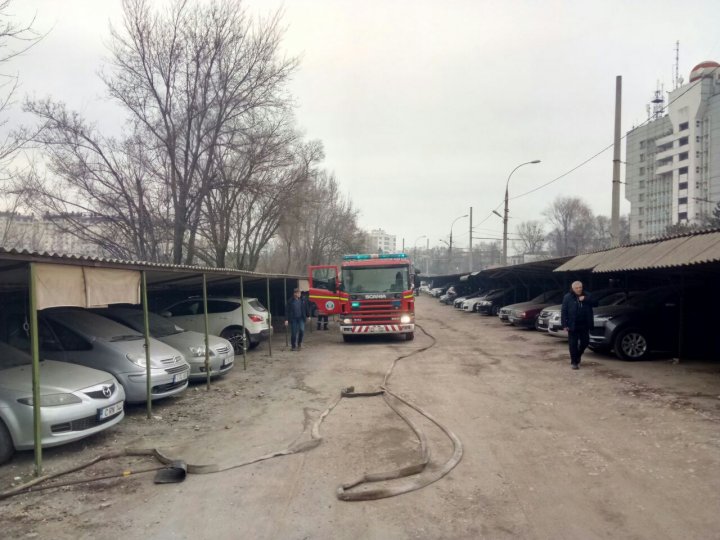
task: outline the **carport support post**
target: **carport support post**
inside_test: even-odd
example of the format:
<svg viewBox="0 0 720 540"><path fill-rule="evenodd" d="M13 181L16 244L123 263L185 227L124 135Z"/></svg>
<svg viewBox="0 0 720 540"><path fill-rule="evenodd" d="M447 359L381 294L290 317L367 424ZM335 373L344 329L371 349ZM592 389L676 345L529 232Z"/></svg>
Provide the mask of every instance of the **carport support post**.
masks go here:
<svg viewBox="0 0 720 540"><path fill-rule="evenodd" d="M145 342L144 346L146 359L146 411L147 419L152 418L152 411L151 390L152 386L151 377L151 358L150 343L149 320L149 313L147 293L147 284L146 271L141 271L141 288L143 312L144 338Z"/></svg>
<svg viewBox="0 0 720 540"><path fill-rule="evenodd" d="M29 319L30 341L32 360L32 383L33 405L34 446L35 464L35 476L42 476L42 455L41 422L40 391L39 385L40 381L39 364L39 349L38 324L36 302L36 269L34 263L30 263L29 302Z"/></svg>
<svg viewBox="0 0 720 540"><path fill-rule="evenodd" d="M283 278L284 290L284 303L285 317L287 321L287 278ZM285 332L284 330L285 336L285 347L288 347L287 322L284 326Z"/></svg>
<svg viewBox="0 0 720 540"><path fill-rule="evenodd" d="M208 314L207 291L207 281L206 274L203 272L203 298L204 320L204 333L205 355L206 384L206 390L210 391L210 378L211 380L209 361L209 329Z"/></svg>
<svg viewBox="0 0 720 540"><path fill-rule="evenodd" d="M247 368L247 359L246 354L248 345L247 338L247 331L245 327L245 322L244 297L244 283L243 276L240 276L240 284L241 306L241 315L243 323L243 342L242 340L243 345L242 349L244 370L248 369Z"/></svg>
<svg viewBox="0 0 720 540"><path fill-rule="evenodd" d="M270 295L270 279L266 278L267 307L268 311L268 327L269 333L268 342L269 356L272 357L272 319L270 303L271 300Z"/></svg>

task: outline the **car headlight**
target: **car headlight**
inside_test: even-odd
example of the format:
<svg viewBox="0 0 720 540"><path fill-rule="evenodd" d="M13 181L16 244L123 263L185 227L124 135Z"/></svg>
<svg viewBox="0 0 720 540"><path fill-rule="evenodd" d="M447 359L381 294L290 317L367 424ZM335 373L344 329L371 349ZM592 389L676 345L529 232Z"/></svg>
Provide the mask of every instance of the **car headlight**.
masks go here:
<svg viewBox="0 0 720 540"><path fill-rule="evenodd" d="M44 395L40 397L40 407L52 407L72 404L81 403L81 399L73 394L67 393L54 394ZM34 402L32 397L25 398L21 398L16 401L26 405L32 406Z"/></svg>
<svg viewBox="0 0 720 540"><path fill-rule="evenodd" d="M342 320L343 324L352 324L352 319L350 318L346 318Z"/></svg>
<svg viewBox="0 0 720 540"><path fill-rule="evenodd" d="M400 319L400 323L405 324L412 322L410 321L412 320L410 315L402 315Z"/></svg>
<svg viewBox="0 0 720 540"><path fill-rule="evenodd" d="M140 367L146 367L146 357L143 353L142 355L136 354L128 354L127 353L126 358L134 364Z"/></svg>
<svg viewBox="0 0 720 540"><path fill-rule="evenodd" d="M206 351L206 350L205 346L190 346L189 349L194 357L205 357ZM210 348L209 355L210 356L214 356L214 351Z"/></svg>
<svg viewBox="0 0 720 540"><path fill-rule="evenodd" d="M612 316L595 316L594 318L594 322L597 323L603 324L608 321L612 320L612 319L616 317Z"/></svg>

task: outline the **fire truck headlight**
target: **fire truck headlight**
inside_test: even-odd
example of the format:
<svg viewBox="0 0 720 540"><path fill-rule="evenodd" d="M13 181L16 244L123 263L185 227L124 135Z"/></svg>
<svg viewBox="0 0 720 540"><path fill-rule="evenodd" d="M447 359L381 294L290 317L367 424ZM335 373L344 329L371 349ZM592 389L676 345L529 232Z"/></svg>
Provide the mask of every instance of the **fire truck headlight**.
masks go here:
<svg viewBox="0 0 720 540"><path fill-rule="evenodd" d="M352 319L350 318L346 318L342 320L343 324L352 324Z"/></svg>
<svg viewBox="0 0 720 540"><path fill-rule="evenodd" d="M400 319L400 323L402 324L406 324L411 322L411 320L412 320L410 315L402 315Z"/></svg>

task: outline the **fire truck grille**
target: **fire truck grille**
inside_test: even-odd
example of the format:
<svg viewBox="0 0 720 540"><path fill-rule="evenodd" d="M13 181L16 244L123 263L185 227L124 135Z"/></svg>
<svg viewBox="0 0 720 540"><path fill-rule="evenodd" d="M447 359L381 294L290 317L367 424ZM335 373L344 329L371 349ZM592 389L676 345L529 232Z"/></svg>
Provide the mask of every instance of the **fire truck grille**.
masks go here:
<svg viewBox="0 0 720 540"><path fill-rule="evenodd" d="M379 300L375 301L365 300L360 302L360 306L352 309L350 313L354 324L391 324L400 322L401 312L400 308L394 305L398 301L388 300Z"/></svg>

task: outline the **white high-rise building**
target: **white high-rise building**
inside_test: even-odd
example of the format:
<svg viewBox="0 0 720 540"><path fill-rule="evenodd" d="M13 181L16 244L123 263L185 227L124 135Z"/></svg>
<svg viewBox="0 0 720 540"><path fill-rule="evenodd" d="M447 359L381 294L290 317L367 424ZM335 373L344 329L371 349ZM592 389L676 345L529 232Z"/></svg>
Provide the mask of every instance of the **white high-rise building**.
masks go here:
<svg viewBox="0 0 720 540"><path fill-rule="evenodd" d="M720 200L720 63L707 61L699 64L692 70L688 84L682 85L668 94L667 116L658 115L648 122L628 132L626 143L626 184L625 197L631 203L630 220L630 237L632 241L648 239L664 235L668 226L676 224L701 224Z"/></svg>
<svg viewBox="0 0 720 540"><path fill-rule="evenodd" d="M391 253L396 251L396 236L387 233L382 229L375 229L370 232L369 237L369 251L381 253Z"/></svg>

